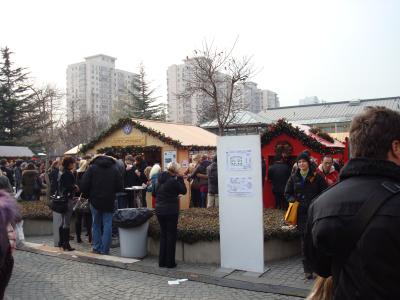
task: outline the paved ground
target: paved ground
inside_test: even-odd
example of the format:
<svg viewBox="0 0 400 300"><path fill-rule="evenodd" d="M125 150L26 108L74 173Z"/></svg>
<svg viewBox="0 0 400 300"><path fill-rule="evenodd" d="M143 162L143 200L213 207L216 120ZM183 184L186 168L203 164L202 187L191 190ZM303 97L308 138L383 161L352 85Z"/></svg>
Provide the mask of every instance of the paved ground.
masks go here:
<svg viewBox="0 0 400 300"><path fill-rule="evenodd" d="M300 256L286 259L269 263L267 266L270 270L258 278L243 277L244 271L236 271L226 277L228 279L233 279L245 281L249 281L253 283L262 283L310 290L313 281L305 280L302 265ZM217 270L219 266L209 265L190 264L178 262L178 270L189 271L196 273L207 274L205 275L211 274ZM45 245L54 246L52 236L39 236L37 237L27 237L28 242L47 244ZM83 237L84 242L80 244L75 243L75 241L71 241L71 245L78 250L83 251L90 251L91 246L87 241L87 237ZM140 263L145 265L157 267L157 258L151 257L145 257ZM115 247L110 250L110 255L120 256L120 247Z"/></svg>
<svg viewBox="0 0 400 300"><path fill-rule="evenodd" d="M302 299L293 297L228 288L198 282L188 281L176 286L168 286L168 280L176 279L161 276L84 263L21 251L16 251L15 256L15 266L11 281L6 291L6 295L11 299Z"/></svg>

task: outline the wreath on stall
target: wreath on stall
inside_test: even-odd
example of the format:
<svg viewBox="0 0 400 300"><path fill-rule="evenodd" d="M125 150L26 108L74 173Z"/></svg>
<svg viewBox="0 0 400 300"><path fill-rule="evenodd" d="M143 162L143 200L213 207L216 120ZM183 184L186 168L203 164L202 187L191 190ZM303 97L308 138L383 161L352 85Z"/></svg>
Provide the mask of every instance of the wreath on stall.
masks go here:
<svg viewBox="0 0 400 300"><path fill-rule="evenodd" d="M277 143L276 142L275 149L275 153L278 154L286 153L289 157L293 152L293 148L291 144L287 141L281 141Z"/></svg>

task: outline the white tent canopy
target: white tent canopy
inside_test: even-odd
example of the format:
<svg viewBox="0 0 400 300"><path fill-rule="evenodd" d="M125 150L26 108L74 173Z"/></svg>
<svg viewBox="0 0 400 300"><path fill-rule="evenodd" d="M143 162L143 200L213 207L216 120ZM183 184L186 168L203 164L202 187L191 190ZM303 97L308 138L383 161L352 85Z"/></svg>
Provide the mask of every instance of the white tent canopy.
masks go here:
<svg viewBox="0 0 400 300"><path fill-rule="evenodd" d="M76 146L64 153L64 155L74 155L78 154L80 150L83 145L84 144L80 144Z"/></svg>

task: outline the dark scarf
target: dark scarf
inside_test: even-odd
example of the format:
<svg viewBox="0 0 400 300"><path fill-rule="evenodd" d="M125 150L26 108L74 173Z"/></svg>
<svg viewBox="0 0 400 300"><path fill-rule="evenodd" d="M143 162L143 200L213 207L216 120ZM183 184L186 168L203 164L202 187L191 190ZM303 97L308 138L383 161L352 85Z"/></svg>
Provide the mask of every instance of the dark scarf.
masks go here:
<svg viewBox="0 0 400 300"><path fill-rule="evenodd" d="M350 177L359 176L368 176L387 177L393 180L400 182L400 166L399 166L392 162L387 160L381 160L362 158L354 158L349 161L343 168L340 174L340 179L342 180Z"/></svg>

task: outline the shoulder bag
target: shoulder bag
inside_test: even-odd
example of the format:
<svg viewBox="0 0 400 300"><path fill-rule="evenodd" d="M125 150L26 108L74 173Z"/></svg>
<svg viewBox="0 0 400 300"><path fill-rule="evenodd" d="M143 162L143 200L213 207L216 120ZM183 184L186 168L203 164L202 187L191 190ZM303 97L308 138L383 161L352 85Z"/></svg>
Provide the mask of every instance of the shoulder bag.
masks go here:
<svg viewBox="0 0 400 300"><path fill-rule="evenodd" d="M75 197L74 201L75 203L75 204L73 208L74 211L82 213L89 213L90 211L90 205L88 199L82 197L82 192L79 197Z"/></svg>

